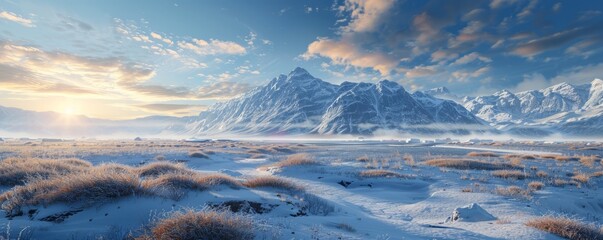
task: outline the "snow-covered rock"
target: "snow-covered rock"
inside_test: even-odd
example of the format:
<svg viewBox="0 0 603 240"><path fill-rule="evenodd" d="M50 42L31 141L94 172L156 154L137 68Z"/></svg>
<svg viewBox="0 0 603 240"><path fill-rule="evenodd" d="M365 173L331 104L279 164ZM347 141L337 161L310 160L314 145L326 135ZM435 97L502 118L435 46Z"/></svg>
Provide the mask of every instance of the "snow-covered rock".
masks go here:
<svg viewBox="0 0 603 240"><path fill-rule="evenodd" d="M479 204L475 203L471 203L471 204L461 207L454 209L451 217L446 222L472 222L489 221L496 220L496 218L485 210Z"/></svg>

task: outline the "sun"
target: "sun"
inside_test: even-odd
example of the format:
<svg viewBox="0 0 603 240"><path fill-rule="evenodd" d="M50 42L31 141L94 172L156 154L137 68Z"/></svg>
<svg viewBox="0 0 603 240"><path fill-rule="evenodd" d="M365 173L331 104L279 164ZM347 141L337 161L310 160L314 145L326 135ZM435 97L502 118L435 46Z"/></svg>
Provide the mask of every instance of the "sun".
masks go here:
<svg viewBox="0 0 603 240"><path fill-rule="evenodd" d="M75 108L72 106L66 106L61 112L62 114L69 115L74 115L75 113Z"/></svg>

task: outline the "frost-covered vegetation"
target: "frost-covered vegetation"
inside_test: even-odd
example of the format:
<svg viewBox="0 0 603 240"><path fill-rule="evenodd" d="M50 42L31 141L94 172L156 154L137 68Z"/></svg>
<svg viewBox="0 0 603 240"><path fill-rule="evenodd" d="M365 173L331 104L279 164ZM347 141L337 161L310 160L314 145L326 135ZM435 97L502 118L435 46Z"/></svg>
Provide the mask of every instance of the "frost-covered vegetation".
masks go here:
<svg viewBox="0 0 603 240"><path fill-rule="evenodd" d="M596 239L601 236L599 223L603 217L601 186L603 173L600 147L586 147L576 143L548 147L529 143L499 143L467 146L413 147L375 143L349 144L345 142L305 143L289 143L222 141L192 142L162 140L42 142L31 140L8 140L0 144L0 202L3 215L0 225L11 226L3 235L15 237L21 232L29 239L364 239L410 238L547 239L556 235L572 239ZM563 217L540 218L544 213Z"/></svg>

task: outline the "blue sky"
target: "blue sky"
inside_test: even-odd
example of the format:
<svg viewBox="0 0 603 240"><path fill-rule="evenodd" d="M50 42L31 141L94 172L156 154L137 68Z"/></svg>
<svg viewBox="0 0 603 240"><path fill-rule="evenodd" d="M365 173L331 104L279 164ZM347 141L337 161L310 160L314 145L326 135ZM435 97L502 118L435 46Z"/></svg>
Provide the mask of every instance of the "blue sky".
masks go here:
<svg viewBox="0 0 603 240"><path fill-rule="evenodd" d="M598 1L538 1L534 0L452 1L353 0L323 1L20 1L0 0L0 105L40 111L54 111L117 119L156 115L195 115L215 102L227 100L266 82L281 73L287 73L297 66L304 67L317 77L335 83L346 81L374 82L384 79L396 81L411 91L443 86L460 95L488 94L503 89L518 91L543 87L562 82L581 84L603 76L601 45L603 30L603 3Z"/></svg>

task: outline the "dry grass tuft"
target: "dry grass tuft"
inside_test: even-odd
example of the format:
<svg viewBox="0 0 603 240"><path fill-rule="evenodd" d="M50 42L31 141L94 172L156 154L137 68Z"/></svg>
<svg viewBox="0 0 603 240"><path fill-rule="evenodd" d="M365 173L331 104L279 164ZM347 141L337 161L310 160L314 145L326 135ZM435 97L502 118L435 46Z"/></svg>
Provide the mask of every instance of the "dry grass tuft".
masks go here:
<svg viewBox="0 0 603 240"><path fill-rule="evenodd" d="M583 173L579 173L575 175L571 177L571 179L577 182L582 183L588 183L590 181L590 177L592 177L588 174Z"/></svg>
<svg viewBox="0 0 603 240"><path fill-rule="evenodd" d="M177 200L186 195L186 190L194 190L203 191L216 186L226 185L232 188L237 188L243 186L240 182L230 176L222 174L217 174L205 175L197 173L188 174L184 173L171 173L161 175L156 178L148 179L143 180L141 184L143 188L147 190L154 195L170 198Z"/></svg>
<svg viewBox="0 0 603 240"><path fill-rule="evenodd" d="M579 158L579 162L583 164L585 166L590 167L588 168L593 168L596 162L601 160L598 156L594 155L589 155L591 156L580 156Z"/></svg>
<svg viewBox="0 0 603 240"><path fill-rule="evenodd" d="M498 157L499 155L493 152L469 152L467 155L467 156L472 157Z"/></svg>
<svg viewBox="0 0 603 240"><path fill-rule="evenodd" d="M189 211L183 212L178 212L174 213L168 218L159 221L151 228L150 233L136 238L140 240L155 239L159 240L168 239L190 240L201 239L232 239L249 240L254 239L254 231L253 224L251 220L242 216L236 215L227 211L211 211L207 210L199 212Z"/></svg>
<svg viewBox="0 0 603 240"><path fill-rule="evenodd" d="M502 156L503 158L508 159L518 158L524 160L529 160L537 158L533 155L521 154L507 154Z"/></svg>
<svg viewBox="0 0 603 240"><path fill-rule="evenodd" d="M144 165L137 168L136 171L141 177L155 177L163 174L174 173L192 173L193 171L186 168L185 164L179 164L167 162L156 162Z"/></svg>
<svg viewBox="0 0 603 240"><path fill-rule="evenodd" d="M536 176L540 178L544 178L548 177L548 173L544 171L541 170L541 171L536 172Z"/></svg>
<svg viewBox="0 0 603 240"><path fill-rule="evenodd" d="M569 182L565 180L561 179L554 179L552 182L553 186L560 187L562 187L568 184L569 184Z"/></svg>
<svg viewBox="0 0 603 240"><path fill-rule="evenodd" d="M531 192L520 187L516 186L510 186L508 187L500 187L496 188L495 192L499 195L511 197L515 197L529 200L529 199L533 198L530 196Z"/></svg>
<svg viewBox="0 0 603 240"><path fill-rule="evenodd" d="M141 187L139 178L135 174L105 169L96 168L89 171L60 176L54 178L34 180L29 182L23 186L18 186L0 195L0 200L2 203L2 209L6 211L8 215L20 213L22 206L30 206L42 204L46 205L59 202L66 203L70 203L79 202L87 204L92 204L135 194L143 194L147 192Z"/></svg>
<svg viewBox="0 0 603 240"><path fill-rule="evenodd" d="M194 158L202 158L207 159L209 158L208 154L205 153L200 151L196 151L194 152L190 152L188 156Z"/></svg>
<svg viewBox="0 0 603 240"><path fill-rule="evenodd" d="M525 173L521 171L517 170L496 170L498 171L493 171L492 174L493 176L506 179L510 179L519 180L524 179L527 177Z"/></svg>
<svg viewBox="0 0 603 240"><path fill-rule="evenodd" d="M356 160L360 162L367 162L371 159L367 156L369 155L362 155L364 156L357 157Z"/></svg>
<svg viewBox="0 0 603 240"><path fill-rule="evenodd" d="M592 225L585 224L578 221L563 217L558 217L546 216L539 218L533 219L526 222L526 225L534 228L554 234L567 239L576 240L599 239L603 239L603 232L599 229Z"/></svg>
<svg viewBox="0 0 603 240"><path fill-rule="evenodd" d="M500 163L481 161L476 160L456 159L432 159L424 162L426 164L431 166L451 168L465 170L496 170L511 169L515 169L516 167L510 164L506 163Z"/></svg>
<svg viewBox="0 0 603 240"><path fill-rule="evenodd" d="M314 158L308 154L302 153L298 153L300 154L294 154L287 157L286 159L272 165L270 166L280 167L280 168L293 166L310 165L314 165L319 164L316 160L312 159Z"/></svg>
<svg viewBox="0 0 603 240"><path fill-rule="evenodd" d="M412 176L406 175L391 171L387 170L364 170L359 173L359 177L370 178L382 177L385 178L404 178L409 179L407 178L412 178Z"/></svg>
<svg viewBox="0 0 603 240"><path fill-rule="evenodd" d="M406 164L412 167L416 164L416 163L413 156L407 153L405 154L404 154L403 158Z"/></svg>
<svg viewBox="0 0 603 240"><path fill-rule="evenodd" d="M531 190L539 190L543 189L544 185L545 184L539 181L533 181L529 183L528 184L528 188Z"/></svg>
<svg viewBox="0 0 603 240"><path fill-rule="evenodd" d="M272 176L261 176L254 178L250 179L243 183L244 186L251 188L259 188L266 187L286 190L291 191L303 191L303 187L300 186L286 179L281 178Z"/></svg>
<svg viewBox="0 0 603 240"><path fill-rule="evenodd" d="M45 179L84 171L88 168L92 166L90 163L79 159L70 158L66 159L59 159L55 160L51 159L27 158L8 158L0 162L0 185L11 186L24 184L27 180L32 178Z"/></svg>

